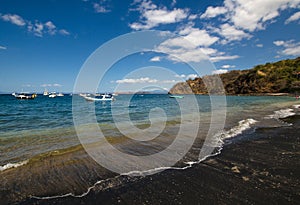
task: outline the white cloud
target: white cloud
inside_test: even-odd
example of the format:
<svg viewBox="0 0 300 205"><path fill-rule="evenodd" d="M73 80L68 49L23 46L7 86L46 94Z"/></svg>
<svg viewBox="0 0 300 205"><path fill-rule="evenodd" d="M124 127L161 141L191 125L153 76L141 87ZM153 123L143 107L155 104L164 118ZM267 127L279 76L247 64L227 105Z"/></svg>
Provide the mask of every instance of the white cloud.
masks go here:
<svg viewBox="0 0 300 205"><path fill-rule="evenodd" d="M58 31L56 31L56 26L50 21L49 21L44 24L47 29L48 29L48 33L51 35L56 35L54 34Z"/></svg>
<svg viewBox="0 0 300 205"><path fill-rule="evenodd" d="M185 41L179 38L174 38L176 39L171 39L167 40L154 49L156 50L155 51L163 53L168 54L167 58L170 60L177 62L183 61L188 62L199 62L203 60L207 60L208 58L203 52L201 49L188 44L184 44ZM188 46L190 46L192 47L188 47Z"/></svg>
<svg viewBox="0 0 300 205"><path fill-rule="evenodd" d="M224 53L212 48L207 47L211 45L218 39L211 36L203 30L196 29L196 31L193 29L185 29L178 33L185 35L182 37L178 37L166 40L154 49L157 52L168 54L167 59L177 62L181 61L188 62L199 62L205 60L211 60L215 62L222 60L226 60L235 59L239 57L238 55L232 56L224 56ZM201 33L203 37L197 39L195 33Z"/></svg>
<svg viewBox="0 0 300 205"><path fill-rule="evenodd" d="M179 74L181 75L177 74L173 77L177 78L184 79L188 80L186 79L193 79L199 77L199 75L195 74Z"/></svg>
<svg viewBox="0 0 300 205"><path fill-rule="evenodd" d="M20 16L15 14L4 14L6 15L2 15L1 18L3 20L14 24L20 26L24 26L26 23L24 19Z"/></svg>
<svg viewBox="0 0 300 205"><path fill-rule="evenodd" d="M7 48L8 47L2 46L0 46L0 50L6 50Z"/></svg>
<svg viewBox="0 0 300 205"><path fill-rule="evenodd" d="M200 76L197 75L195 74L190 74L186 76L186 79L194 79Z"/></svg>
<svg viewBox="0 0 300 205"><path fill-rule="evenodd" d="M256 44L257 47L262 48L263 46L263 44Z"/></svg>
<svg viewBox="0 0 300 205"><path fill-rule="evenodd" d="M251 32L264 29L267 23L274 22L275 18L279 16L281 11L291 8L296 8L300 5L300 0L224 0L224 5L220 7L208 7L204 14L200 17L205 18L210 18L215 17L221 14L225 16L224 21L232 23L237 29L245 30ZM296 18L296 16L292 18Z"/></svg>
<svg viewBox="0 0 300 205"><path fill-rule="evenodd" d="M235 27L227 23L222 25L221 25L220 29L216 29L217 32L226 39L225 43L232 41L239 41L245 38L250 38L251 36L251 35L247 33L242 30L238 29Z"/></svg>
<svg viewBox="0 0 300 205"><path fill-rule="evenodd" d="M212 71L212 74L223 74L228 72L228 70L224 69L220 69L218 70Z"/></svg>
<svg viewBox="0 0 300 205"><path fill-rule="evenodd" d="M231 56L229 55L225 56L222 55L218 56L214 56L209 59L213 62L217 62L225 60L233 60L238 58L241 56L235 55Z"/></svg>
<svg viewBox="0 0 300 205"><path fill-rule="evenodd" d="M299 56L300 54L300 43L299 43L297 44L296 44L290 47L288 47L282 51L282 54L287 55L295 56Z"/></svg>
<svg viewBox="0 0 300 205"><path fill-rule="evenodd" d="M293 15L288 18L285 22L285 24L287 24L293 21L296 21L300 19L300 11L293 14Z"/></svg>
<svg viewBox="0 0 300 205"><path fill-rule="evenodd" d="M55 83L53 84L42 84L41 87L62 87L62 85L60 84Z"/></svg>
<svg viewBox="0 0 300 205"><path fill-rule="evenodd" d="M29 32L32 32L35 36L42 37L43 35L44 24L41 23L37 21L33 24L29 23L28 24L27 28Z"/></svg>
<svg viewBox="0 0 300 205"><path fill-rule="evenodd" d="M179 31L179 35L184 36L182 37L196 46L209 46L215 43L219 38L214 36L212 36L205 30L201 30L197 28L193 28L192 26L188 26L183 29Z"/></svg>
<svg viewBox="0 0 300 205"><path fill-rule="evenodd" d="M296 5L299 5L300 1L298 0L263 0L265 1L257 0L236 0L238 1L227 0L235 4L235 8L231 17L232 22L238 27L242 28L249 31L252 31L264 29L264 24L267 22L276 18L281 10L293 7Z"/></svg>
<svg viewBox="0 0 300 205"><path fill-rule="evenodd" d="M34 23L28 20L24 20L22 17L16 14L9 14L1 15L0 13L0 18L3 20L19 26L26 26L28 32L32 33L36 36L41 37L45 34L54 35L57 33L57 28L52 21L48 21L44 23L37 20L34 21ZM59 33L63 35L69 35L70 33L64 29L60 29L62 30L59 30Z"/></svg>
<svg viewBox="0 0 300 205"><path fill-rule="evenodd" d="M178 9L168 10L164 6L163 8L159 8L154 4L150 1L145 0L141 2L137 10L141 13L141 22L137 22L130 24L130 27L135 30L151 29L152 28L158 26L162 24L169 24L179 22L188 17L188 11L182 9Z"/></svg>
<svg viewBox="0 0 300 205"><path fill-rule="evenodd" d="M178 78L186 78L186 75L185 74L181 74L181 75L176 74L175 77Z"/></svg>
<svg viewBox="0 0 300 205"><path fill-rule="evenodd" d="M176 0L172 0L171 6L176 6L174 5L178 2Z"/></svg>
<svg viewBox="0 0 300 205"><path fill-rule="evenodd" d="M225 7L212 7L210 6L206 9L205 13L200 16L201 19L206 18L213 18L219 15L224 14L228 11L227 10Z"/></svg>
<svg viewBox="0 0 300 205"><path fill-rule="evenodd" d="M277 46L281 46L285 44L285 42L283 41L274 41L273 43Z"/></svg>
<svg viewBox="0 0 300 205"><path fill-rule="evenodd" d="M111 11L112 10L109 10L104 4L103 6L103 2L101 3L93 3L93 7L96 13L107 13Z"/></svg>
<svg viewBox="0 0 300 205"><path fill-rule="evenodd" d="M294 40L289 40L291 41L276 41L272 42L277 46L281 46L285 48L282 51L278 52L278 53L282 55L293 56L300 56L300 42L294 42Z"/></svg>
<svg viewBox="0 0 300 205"><path fill-rule="evenodd" d="M190 20L195 20L198 16L195 14L193 14L189 16L188 19L188 20L192 21Z"/></svg>
<svg viewBox="0 0 300 205"><path fill-rule="evenodd" d="M21 86L24 87L36 87L30 84L25 84Z"/></svg>
<svg viewBox="0 0 300 205"><path fill-rule="evenodd" d="M52 87L52 84L42 84L41 87Z"/></svg>
<svg viewBox="0 0 300 205"><path fill-rule="evenodd" d="M115 82L120 84L123 83L133 84L138 83L157 83L158 81L159 80L148 78L150 77L142 77L140 78L135 79L133 78L127 78L120 80L118 80Z"/></svg>
<svg viewBox="0 0 300 205"><path fill-rule="evenodd" d="M63 29L60 29L59 32L61 35L70 35L70 34L67 30Z"/></svg>
<svg viewBox="0 0 300 205"><path fill-rule="evenodd" d="M39 37L43 37L44 34L54 35L57 33L61 34L62 35L70 35L70 34L67 30L63 29L57 30L56 24L55 26L54 23L50 21L48 21L45 23L40 22L36 20L34 24L33 24L30 22L28 22L27 29L30 32Z"/></svg>
<svg viewBox="0 0 300 205"><path fill-rule="evenodd" d="M162 83L169 84L174 84L182 81L174 80L175 79L171 80L163 80Z"/></svg>
<svg viewBox="0 0 300 205"><path fill-rule="evenodd" d="M237 66L233 65L227 65L229 64L221 66L221 68L225 69L234 68Z"/></svg>
<svg viewBox="0 0 300 205"><path fill-rule="evenodd" d="M157 62L161 61L161 58L158 56L156 56L152 58L149 60L152 62Z"/></svg>

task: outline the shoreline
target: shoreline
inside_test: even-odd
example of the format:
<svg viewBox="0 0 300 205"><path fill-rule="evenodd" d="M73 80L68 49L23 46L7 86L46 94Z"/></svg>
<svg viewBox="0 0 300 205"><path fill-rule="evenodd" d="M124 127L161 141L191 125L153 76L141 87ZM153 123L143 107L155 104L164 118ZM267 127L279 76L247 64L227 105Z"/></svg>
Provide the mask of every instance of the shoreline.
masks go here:
<svg viewBox="0 0 300 205"><path fill-rule="evenodd" d="M79 198L69 196L67 197L43 200L28 198L20 204L93 204L97 203L106 204L164 204L168 203L183 204L215 203L219 204L226 203L259 204L269 202L273 202L277 204L292 203L297 203L300 198L300 164L299 160L300 154L300 138L294 133L295 129L300 129L300 115L294 115L283 120L289 123L293 123L292 126L273 128L258 128L255 134L251 133L245 138L239 139L239 138L224 146L221 154L207 159L185 170L166 170L158 174L137 178L126 183L121 183L117 186L113 186L103 190L101 185L96 185L86 196Z"/></svg>

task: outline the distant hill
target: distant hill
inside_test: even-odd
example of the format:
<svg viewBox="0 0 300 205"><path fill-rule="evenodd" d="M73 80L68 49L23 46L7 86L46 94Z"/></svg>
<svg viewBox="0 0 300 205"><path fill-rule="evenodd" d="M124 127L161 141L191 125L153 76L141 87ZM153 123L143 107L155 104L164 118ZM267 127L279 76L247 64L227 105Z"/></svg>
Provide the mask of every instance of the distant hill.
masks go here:
<svg viewBox="0 0 300 205"><path fill-rule="evenodd" d="M211 85L214 89L209 92L215 94L220 94L225 89L226 94L231 95L255 95L271 93L300 93L300 57L299 57L295 59L289 59L280 61L273 63L267 63L264 65L258 65L251 69L247 70L234 70L224 74L219 75L224 87L220 87L214 86L216 77L210 76L205 76L202 78L197 78L193 80L187 80L186 82L178 83L170 89L169 93L176 94L188 94L192 93L199 94L207 94L208 92L203 80Z"/></svg>

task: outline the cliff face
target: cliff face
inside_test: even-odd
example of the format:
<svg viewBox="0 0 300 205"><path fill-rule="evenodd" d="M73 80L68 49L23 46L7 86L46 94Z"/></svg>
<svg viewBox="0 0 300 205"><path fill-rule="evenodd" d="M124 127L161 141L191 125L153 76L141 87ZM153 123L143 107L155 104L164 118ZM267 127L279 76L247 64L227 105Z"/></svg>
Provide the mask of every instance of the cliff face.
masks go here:
<svg viewBox="0 0 300 205"><path fill-rule="evenodd" d="M184 83L179 83L175 85L170 89L169 93L176 94L188 94L192 93L199 94L207 94L208 92L207 87L210 87L210 94L223 94L236 95L240 94L251 95L269 93L279 93L283 92L288 93L300 93L300 57L290 60L285 60L274 63L268 63L264 65L260 65L248 70L236 70L220 75L219 76L223 84L221 87L218 81L216 75L206 76L192 80L188 80Z"/></svg>

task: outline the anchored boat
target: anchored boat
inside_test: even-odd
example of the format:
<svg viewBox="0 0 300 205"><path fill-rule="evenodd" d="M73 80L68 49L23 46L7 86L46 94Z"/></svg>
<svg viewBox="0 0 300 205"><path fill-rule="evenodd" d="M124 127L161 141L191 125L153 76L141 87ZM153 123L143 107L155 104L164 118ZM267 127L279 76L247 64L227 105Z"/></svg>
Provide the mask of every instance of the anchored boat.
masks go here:
<svg viewBox="0 0 300 205"><path fill-rule="evenodd" d="M36 93L12 93L12 95L18 99L27 99L25 100L30 99L34 99L38 96L37 95Z"/></svg>
<svg viewBox="0 0 300 205"><path fill-rule="evenodd" d="M80 95L88 101L111 101L115 100L115 99L112 94L82 94Z"/></svg>

